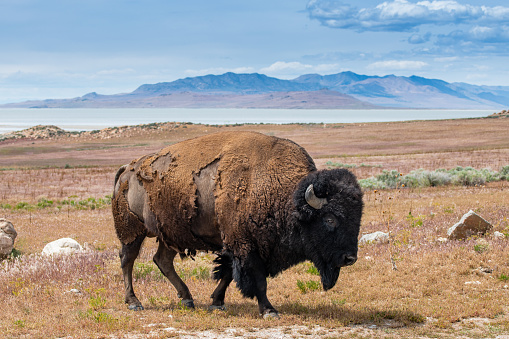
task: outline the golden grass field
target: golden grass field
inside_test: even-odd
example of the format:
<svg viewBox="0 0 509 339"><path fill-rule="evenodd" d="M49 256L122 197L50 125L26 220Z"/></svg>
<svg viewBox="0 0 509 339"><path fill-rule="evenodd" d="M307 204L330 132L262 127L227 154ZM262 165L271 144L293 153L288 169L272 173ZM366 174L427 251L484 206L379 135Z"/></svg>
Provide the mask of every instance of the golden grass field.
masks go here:
<svg viewBox="0 0 509 339"><path fill-rule="evenodd" d="M135 158L184 139L223 130L250 130L291 139L306 148L320 168L326 168L328 161L349 165L358 178L367 178L386 170L396 170L403 174L421 168L432 170L460 166L498 170L509 163L509 118L352 124L206 126L202 125L168 124L158 129L137 130L108 138L74 137L54 139L0 141L0 216L12 221L18 233L15 246L18 257L0 263L0 336L8 338L97 338L240 337L413 338L492 338L509 334L509 239L494 238L493 231L509 234L509 182L501 181L479 186L454 186L365 191L361 234L377 231L391 231L389 244L372 244L360 246L357 264L342 269L337 285L327 293L322 291L311 263L302 263L269 280L268 297L281 314L279 319L266 320L259 317L255 301L243 298L232 283L226 295L227 312L207 310L215 283L210 277L214 255L210 253L199 254L194 261L176 259L176 269L184 278L195 298L196 310L186 310L179 306L175 290L151 262L157 246L152 239L147 240L135 268L135 290L146 311L130 312L123 302L123 285L118 256L119 243L115 235L110 207L104 197L111 194L116 168ZM473 237L465 241L437 241L469 210L475 211L495 226L485 237ZM39 255L46 243L64 237L71 237L87 248L86 252L66 257L47 258Z"/></svg>

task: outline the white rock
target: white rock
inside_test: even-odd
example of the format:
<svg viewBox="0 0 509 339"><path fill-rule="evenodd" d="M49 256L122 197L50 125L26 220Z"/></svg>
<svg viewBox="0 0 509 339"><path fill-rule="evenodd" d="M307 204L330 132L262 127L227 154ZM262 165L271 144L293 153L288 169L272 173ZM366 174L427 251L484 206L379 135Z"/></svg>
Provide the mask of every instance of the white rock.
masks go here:
<svg viewBox="0 0 509 339"><path fill-rule="evenodd" d="M497 238L504 238L506 237L505 234L498 231L495 231L493 234L494 237Z"/></svg>
<svg viewBox="0 0 509 339"><path fill-rule="evenodd" d="M466 284L464 285L481 285L481 282L479 281L469 281L464 283Z"/></svg>
<svg viewBox="0 0 509 339"><path fill-rule="evenodd" d="M472 235L483 234L493 227L491 224L471 210L463 216L459 222L450 228L449 228L447 232L449 239L462 240L466 239Z"/></svg>
<svg viewBox="0 0 509 339"><path fill-rule="evenodd" d="M379 231L369 234L363 235L359 241L360 244L367 243L379 242L384 243L389 242L389 235L390 234Z"/></svg>
<svg viewBox="0 0 509 339"><path fill-rule="evenodd" d="M8 256L11 252L14 246L14 242L17 236L17 232L16 232L12 223L4 218L0 218L0 259Z"/></svg>
<svg viewBox="0 0 509 339"><path fill-rule="evenodd" d="M66 254L70 254L79 251L83 250L82 246L76 241L70 238L62 238L49 243L43 248L42 253L47 255Z"/></svg>
<svg viewBox="0 0 509 339"><path fill-rule="evenodd" d="M444 243L448 241L448 239L446 238L440 237L437 239L437 243L438 242Z"/></svg>

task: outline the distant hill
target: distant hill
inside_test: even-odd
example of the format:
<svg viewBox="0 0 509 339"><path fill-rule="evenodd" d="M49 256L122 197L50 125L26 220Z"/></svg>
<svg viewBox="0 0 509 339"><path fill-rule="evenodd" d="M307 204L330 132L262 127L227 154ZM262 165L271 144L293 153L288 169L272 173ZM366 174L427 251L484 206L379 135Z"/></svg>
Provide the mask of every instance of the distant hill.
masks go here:
<svg viewBox="0 0 509 339"><path fill-rule="evenodd" d="M226 73L221 75L209 75L180 79L176 81L142 85L130 93L111 95L101 95L94 92L73 99L51 99L1 105L0 107L67 108L96 108L107 107L112 108L137 107L240 108L345 108L352 109L389 107L402 108L471 109L500 109L509 107L509 86L478 86L462 83L450 83L437 79L429 79L417 76L405 77L390 75L381 77L362 75L351 72L343 72L331 75L307 74L292 80L283 80L257 73L249 74Z"/></svg>
<svg viewBox="0 0 509 339"><path fill-rule="evenodd" d="M272 92L316 91L324 87L317 84L302 84L302 83L279 79L256 73L252 74L238 74L229 72L222 75L210 75L181 79L171 82L167 82L143 85L136 89L133 94L149 95L158 94L164 94L190 91L188 92L207 93L227 92L239 94L256 94Z"/></svg>

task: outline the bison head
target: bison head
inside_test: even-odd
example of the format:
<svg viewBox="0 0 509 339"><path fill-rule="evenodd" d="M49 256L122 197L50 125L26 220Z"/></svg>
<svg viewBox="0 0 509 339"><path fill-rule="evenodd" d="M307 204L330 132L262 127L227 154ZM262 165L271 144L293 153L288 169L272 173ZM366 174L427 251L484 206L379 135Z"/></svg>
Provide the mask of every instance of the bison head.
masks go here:
<svg viewBox="0 0 509 339"><path fill-rule="evenodd" d="M328 290L336 284L341 267L351 265L357 260L358 237L363 207L362 192L354 175L347 170L341 169L320 171L311 173L300 182L294 194L294 202L296 207L301 239L307 259L311 260L320 272L323 289Z"/></svg>

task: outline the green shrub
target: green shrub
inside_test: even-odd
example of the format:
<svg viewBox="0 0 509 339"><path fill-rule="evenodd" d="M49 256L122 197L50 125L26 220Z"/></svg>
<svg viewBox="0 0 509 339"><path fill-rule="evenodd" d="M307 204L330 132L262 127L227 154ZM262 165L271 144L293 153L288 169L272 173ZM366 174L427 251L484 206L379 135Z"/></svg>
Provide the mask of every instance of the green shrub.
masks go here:
<svg viewBox="0 0 509 339"><path fill-rule="evenodd" d="M353 164L346 164L329 161L328 161L324 164L330 168L334 167L337 168L357 168L357 165Z"/></svg>
<svg viewBox="0 0 509 339"><path fill-rule="evenodd" d="M91 197L83 200L73 200L73 198L77 198L77 196L71 196L67 199L54 201L43 198L39 199L36 204L31 204L27 202L22 201L17 203L14 207L15 210L19 210L22 209L27 210L38 209L42 209L50 207L57 207L60 211L63 206L67 206L75 208L81 210L91 210L109 207L111 204L111 195L108 195L103 198L95 198ZM0 208L7 209L12 209L12 206L9 204L0 204Z"/></svg>
<svg viewBox="0 0 509 339"><path fill-rule="evenodd" d="M474 250L478 253L482 253L487 251L489 247L489 245L487 244L477 244L475 245L474 246Z"/></svg>
<svg viewBox="0 0 509 339"><path fill-rule="evenodd" d="M414 216L410 213L409 214L407 217L408 222L409 220L410 227L416 228L414 227L419 227L423 226L423 222L425 218L426 217L422 215Z"/></svg>
<svg viewBox="0 0 509 339"><path fill-rule="evenodd" d="M509 180L509 165L502 167L500 171L499 172L500 180Z"/></svg>
<svg viewBox="0 0 509 339"><path fill-rule="evenodd" d="M36 206L38 207L36 208L44 208L53 206L53 202L52 200L48 200L45 198L40 198Z"/></svg>
<svg viewBox="0 0 509 339"><path fill-rule="evenodd" d="M206 267L199 266L192 269L186 269L184 268L180 269L179 275L183 280L192 279L205 280L210 278L211 274L210 269Z"/></svg>
<svg viewBox="0 0 509 339"><path fill-rule="evenodd" d="M14 209L18 210L23 209L28 209L30 208L30 204L26 202L20 202L18 203L17 203Z"/></svg>
<svg viewBox="0 0 509 339"><path fill-rule="evenodd" d="M313 275L319 275L319 271L318 270L314 265L315 264L309 263L307 263L307 267L306 272Z"/></svg>
<svg viewBox="0 0 509 339"><path fill-rule="evenodd" d="M320 289L321 287L321 283L313 280L310 280L305 282L300 280L297 280L297 286L298 288L303 294L308 292L309 291L315 291Z"/></svg>
<svg viewBox="0 0 509 339"><path fill-rule="evenodd" d="M496 172L486 168L478 170L471 167L463 167L459 166L451 170L439 169L434 171L430 171L422 169L415 170L403 176L396 170L389 171L385 170L380 174L374 177L358 180L362 188L369 189L382 189L402 187L428 187L445 186L450 184L468 186L478 186L483 185L489 182L504 180L509 180L509 166L502 167L500 171Z"/></svg>
<svg viewBox="0 0 509 339"><path fill-rule="evenodd" d="M509 275L503 274L504 273L500 274L498 278L499 280L504 282L509 281Z"/></svg>
<svg viewBox="0 0 509 339"><path fill-rule="evenodd" d="M135 265L133 271L133 275L136 280L141 279L145 279L155 270L153 265L151 264L139 263L135 263Z"/></svg>

